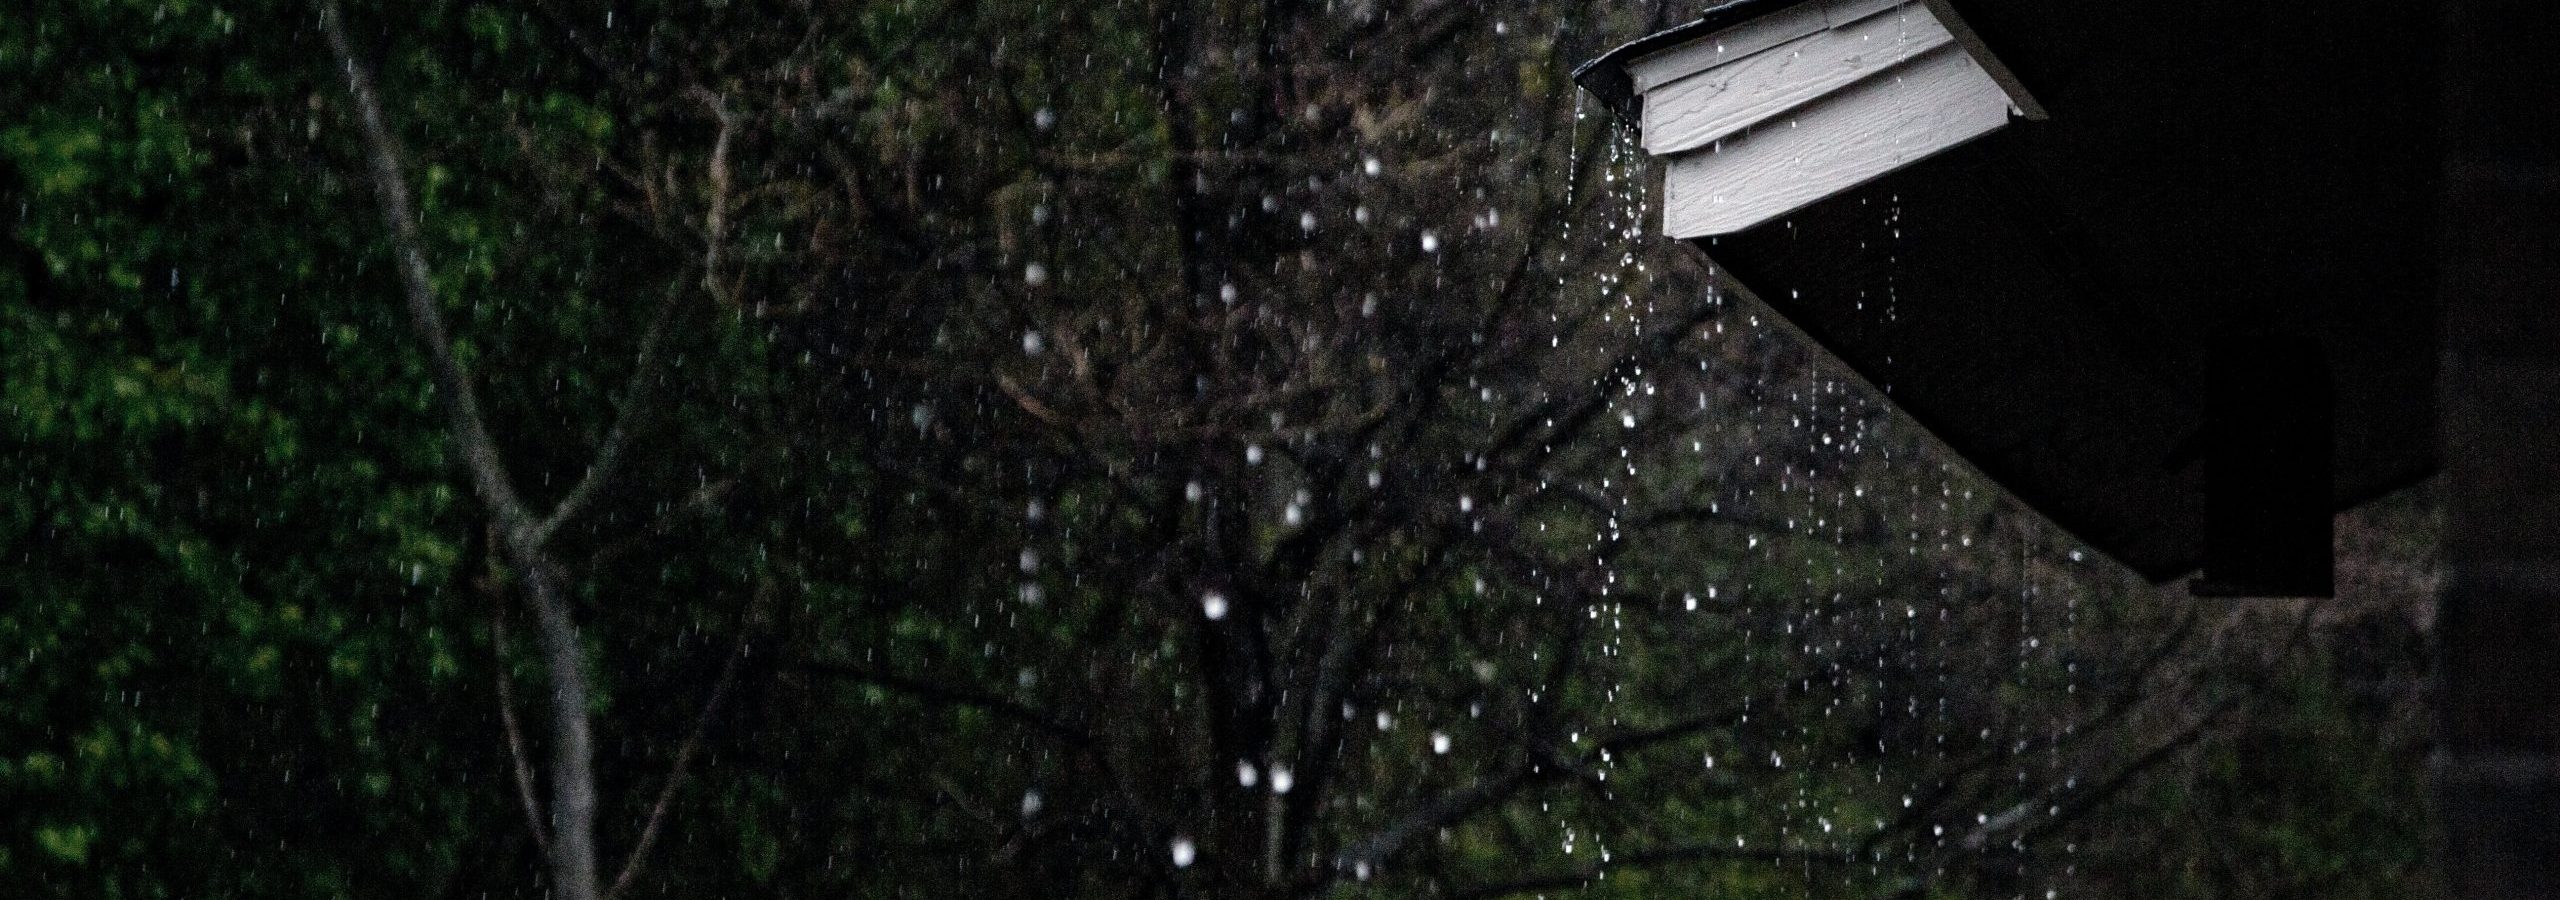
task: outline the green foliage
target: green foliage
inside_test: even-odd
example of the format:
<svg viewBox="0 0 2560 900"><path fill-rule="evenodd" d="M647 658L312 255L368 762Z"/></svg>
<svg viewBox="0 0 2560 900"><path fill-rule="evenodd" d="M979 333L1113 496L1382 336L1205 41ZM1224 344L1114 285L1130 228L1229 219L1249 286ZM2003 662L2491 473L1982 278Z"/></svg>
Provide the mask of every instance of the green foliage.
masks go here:
<svg viewBox="0 0 2560 900"><path fill-rule="evenodd" d="M2185 718L2136 657L2182 613L2101 570L1910 436L1659 246L1641 245L1630 146L1578 114L1560 74L1576 55L1642 29L1644 15L1532 1L1486 5L731 3L403 3L350 10L405 145L437 297L524 494L556 502L620 421L636 435L623 477L560 536L597 679L607 863L633 847L690 732L707 734L632 896L1439 896L1524 880L1583 897L2010 896L2022 881L2202 894L2417 884L2404 743L2331 764L2339 730L2400 706L2340 688L2400 650L2289 657L2249 717L2106 811L2234 823L2208 840L2141 845L2192 864L2068 877L2134 842L2058 821L2016 856L1964 846L1964 829L2076 773L2095 781ZM543 896L542 869L499 711L504 678L540 769L542 665L492 636L514 588L436 408L336 69L302 4L38 0L0 18L0 578L0 890L33 898ZM1361 879L1334 856L1432 803L1518 771L1517 788L1414 838ZM2182 648L2172 672L2247 697L2254 674ZM657 375L634 383L636 350L663 297L676 297ZM743 118L724 171L706 94ZM743 640L738 687L707 719L703 699ZM2117 682L2161 701L2108 719ZM1196 866L1168 862L1176 837L1198 842Z"/></svg>

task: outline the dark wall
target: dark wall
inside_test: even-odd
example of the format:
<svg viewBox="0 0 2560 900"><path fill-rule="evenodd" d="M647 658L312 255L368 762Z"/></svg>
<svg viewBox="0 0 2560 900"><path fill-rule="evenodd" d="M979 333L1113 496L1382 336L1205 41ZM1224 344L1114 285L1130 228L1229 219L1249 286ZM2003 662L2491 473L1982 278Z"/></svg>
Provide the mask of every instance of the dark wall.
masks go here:
<svg viewBox="0 0 2560 900"><path fill-rule="evenodd" d="M2560 35L2560 9L2542 0L2462 0L2448 5L2447 160L2442 238L2444 321L2441 408L2449 507L2438 623L2441 645L2442 749L2436 778L2451 896L2468 899L2560 898L2560 713L2560 134L2554 134L2549 49Z"/></svg>

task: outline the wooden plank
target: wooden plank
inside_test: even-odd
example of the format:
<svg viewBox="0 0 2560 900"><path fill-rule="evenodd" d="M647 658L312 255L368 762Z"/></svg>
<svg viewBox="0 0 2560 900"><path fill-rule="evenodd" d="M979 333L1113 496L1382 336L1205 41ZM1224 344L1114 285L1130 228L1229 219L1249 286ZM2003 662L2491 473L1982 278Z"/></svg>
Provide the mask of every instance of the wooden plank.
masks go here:
<svg viewBox="0 0 2560 900"><path fill-rule="evenodd" d="M1922 5L1910 3L1840 27L1821 31L1742 59L1659 86L1644 95L1642 133L1645 150L1659 156L1699 148L1954 41L1952 35Z"/></svg>
<svg viewBox="0 0 2560 900"><path fill-rule="evenodd" d="M1666 177L1665 232L1676 239L1732 233L1761 224L2002 127L2008 121L2010 99L1960 47L1950 45L1802 108L1797 113L1697 151L1672 157Z"/></svg>
<svg viewBox="0 0 2560 900"><path fill-rule="evenodd" d="M1741 59L1795 39L1870 16L1916 0L1813 0L1763 16L1684 44L1627 62L1626 69L1639 95L1666 83L1730 61Z"/></svg>

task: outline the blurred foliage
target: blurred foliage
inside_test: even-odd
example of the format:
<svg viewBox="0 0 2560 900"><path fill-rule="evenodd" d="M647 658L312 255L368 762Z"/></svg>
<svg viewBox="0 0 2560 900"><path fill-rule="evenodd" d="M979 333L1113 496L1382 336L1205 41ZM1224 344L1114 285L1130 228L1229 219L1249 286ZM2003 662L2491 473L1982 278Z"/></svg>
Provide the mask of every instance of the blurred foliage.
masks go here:
<svg viewBox="0 0 2560 900"><path fill-rule="evenodd" d="M633 890L643 896L1575 896L1608 897L2411 896L2425 892L2417 708L2430 528L2422 497L2350 521L2348 594L2329 606L2199 604L2134 582L2023 513L1762 313L1714 292L1693 253L1651 240L1637 153L1562 77L1573 62L1684 12L1562 3L921 0L603 4L549 0L368 4L353 17L408 148L437 290L525 493L556 500L619 419L639 428L629 466L596 510L563 535L599 686L607 866L629 853L725 659L745 662ZM517 795L498 692L537 696L538 661L491 638L515 601L447 438L397 288L342 86L305 5L265 0L29 0L0 13L0 475L0 892L24 897L543 897L541 856ZM666 365L625 394L651 310L674 294ZM713 155L718 106L744 123L732 158Z"/></svg>

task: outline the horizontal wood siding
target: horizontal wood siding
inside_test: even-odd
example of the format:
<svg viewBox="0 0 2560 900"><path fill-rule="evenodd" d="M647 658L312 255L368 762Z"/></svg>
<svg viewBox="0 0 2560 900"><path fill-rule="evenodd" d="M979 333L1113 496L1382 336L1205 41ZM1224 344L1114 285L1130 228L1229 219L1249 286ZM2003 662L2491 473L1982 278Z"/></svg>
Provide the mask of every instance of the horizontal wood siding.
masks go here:
<svg viewBox="0 0 2560 900"><path fill-rule="evenodd" d="M1626 69L1637 92L1642 93L1669 82L1735 60L1745 58L1784 43L1849 22L1860 20L1914 0L1817 0L1778 11L1688 43L1628 62Z"/></svg>
<svg viewBox="0 0 2560 900"><path fill-rule="evenodd" d="M1686 238L1732 233L1765 222L2004 126L2012 106L2007 94L1959 47L1948 44L1884 75L1857 83L1726 141L1671 158L1666 180L1665 229L1669 237Z"/></svg>
<svg viewBox="0 0 2560 900"><path fill-rule="evenodd" d="M1817 32L1748 57L1662 85L1644 95L1642 133L1645 150L1658 156L1677 153L1706 145L1953 42L1952 33L1916 2L1838 27Z"/></svg>

